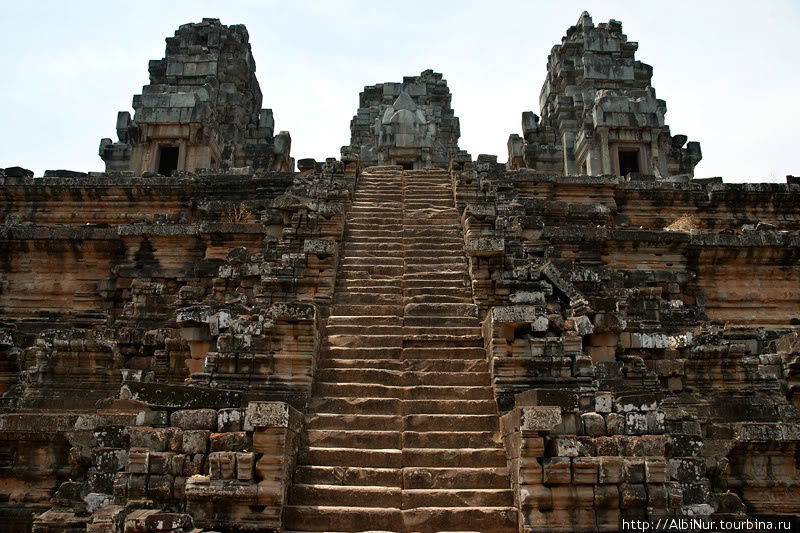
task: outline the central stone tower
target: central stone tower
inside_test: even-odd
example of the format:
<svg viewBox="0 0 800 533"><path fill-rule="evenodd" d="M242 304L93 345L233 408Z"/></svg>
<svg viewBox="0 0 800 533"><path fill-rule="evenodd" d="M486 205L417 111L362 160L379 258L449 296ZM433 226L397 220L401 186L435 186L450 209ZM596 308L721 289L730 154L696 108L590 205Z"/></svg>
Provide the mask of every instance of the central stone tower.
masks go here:
<svg viewBox="0 0 800 533"><path fill-rule="evenodd" d="M460 134L459 121L451 107L451 95L446 82L440 74L427 69L418 76L404 77L403 83L384 83L366 87L360 94L359 108L351 123L351 144L342 148L342 158L359 159L362 167L377 165L400 165L407 169L416 169L434 167L447 168L451 157L459 152L458 141Z"/></svg>

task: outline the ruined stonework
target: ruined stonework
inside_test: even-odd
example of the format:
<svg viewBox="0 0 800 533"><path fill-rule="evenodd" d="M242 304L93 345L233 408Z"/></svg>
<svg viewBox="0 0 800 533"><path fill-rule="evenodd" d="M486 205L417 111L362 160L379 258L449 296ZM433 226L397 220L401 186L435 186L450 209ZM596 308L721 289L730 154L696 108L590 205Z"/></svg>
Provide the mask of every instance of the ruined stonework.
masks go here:
<svg viewBox="0 0 800 533"><path fill-rule="evenodd" d="M20 167L0 168L0 528L11 533L195 533L349 531L528 533L619 531L623 520L698 517L736 522L754 518L800 528L800 182L790 175L786 184L725 184L721 178L691 179L700 152L673 144L665 127L657 133L674 151L639 148L653 167L625 173L595 168L577 175L564 167L570 153L547 140L528 165L460 152L447 89L440 76L427 70L419 78L367 88L341 161L303 159L297 171L258 159L232 139L227 168L176 169L165 177L145 169L90 173L48 171L40 178ZM616 22L594 28L586 14L551 58L571 50L614 49L608 71L650 72L635 62ZM181 27L167 51L185 41L233 53L247 43L245 28L208 21ZM619 106L647 102L649 74L616 86ZM138 121L129 132L134 154L142 131L173 126ZM654 135L656 129L631 126L607 135ZM602 92L584 78L571 97ZM593 116L609 117L606 96L594 101ZM211 122L235 139L239 121ZM554 135L551 109L536 134ZM551 60L547 84L564 81ZM257 102L224 105L234 115Z"/></svg>
<svg viewBox="0 0 800 533"><path fill-rule="evenodd" d="M447 168L451 157L459 153L458 142L460 135L459 121L451 107L451 95L446 82L440 74L427 69L418 76L405 76L402 83L383 83L372 86L366 86L359 96L359 108L350 125L351 133L350 145L342 148L342 158L358 158L362 166L383 165L398 165L408 169L417 169L433 167Z"/></svg>
<svg viewBox="0 0 800 533"><path fill-rule="evenodd" d="M508 167L514 169L523 167L559 174L617 175L624 176L632 172L663 177L674 175L693 176L694 168L702 158L699 142L688 142L685 135L672 135L664 120L666 101L656 98L655 90L651 85L652 67L635 59L638 43L628 41L620 22L614 20L594 26L590 15L584 11L576 25L569 28L561 44L553 47L547 61L547 76L540 93L541 118L531 112L522 113L522 136L513 133L508 139Z"/></svg>
<svg viewBox="0 0 800 533"><path fill-rule="evenodd" d="M101 140L99 152L107 171L132 171L137 174L148 172L169 176L173 170L188 171L200 168L220 168L248 166L280 171L294 170L294 164L290 156L291 138L285 130L274 136L274 121L271 109L261 109L262 93L255 75L256 65L252 55L247 29L242 25L225 26L217 19L204 19L201 23L183 24L167 42L165 58L149 62L150 84L143 87L142 94L134 96L132 106L135 111L133 120L127 111L118 112L116 127L118 143L106 138Z"/></svg>

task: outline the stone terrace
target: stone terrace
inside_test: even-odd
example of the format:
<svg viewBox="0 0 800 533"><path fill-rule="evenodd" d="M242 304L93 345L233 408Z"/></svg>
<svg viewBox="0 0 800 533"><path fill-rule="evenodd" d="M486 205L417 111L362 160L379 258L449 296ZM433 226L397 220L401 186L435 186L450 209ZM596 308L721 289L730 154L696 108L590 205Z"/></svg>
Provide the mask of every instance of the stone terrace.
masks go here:
<svg viewBox="0 0 800 533"><path fill-rule="evenodd" d="M245 27L221 25L215 18L183 26L167 42L165 58L150 65L154 81L136 101L137 118L121 115L118 143L102 141L107 173L48 171L39 179L18 166L0 170L0 519L9 533L229 533L246 531L549 532L618 531L622 520L674 517L781 520L799 528L800 506L800 179L789 176L786 184L725 184L721 178L693 179L700 146L670 132L663 122L666 105L650 86L652 69L638 60L618 21L595 25L585 12L552 53L542 94L542 119L523 112L523 137L511 135L508 163L457 151L458 126L442 76L429 70L402 83L368 87L341 161L290 160L288 134L273 135L271 112L262 109ZM380 154L390 166L369 166Z"/></svg>

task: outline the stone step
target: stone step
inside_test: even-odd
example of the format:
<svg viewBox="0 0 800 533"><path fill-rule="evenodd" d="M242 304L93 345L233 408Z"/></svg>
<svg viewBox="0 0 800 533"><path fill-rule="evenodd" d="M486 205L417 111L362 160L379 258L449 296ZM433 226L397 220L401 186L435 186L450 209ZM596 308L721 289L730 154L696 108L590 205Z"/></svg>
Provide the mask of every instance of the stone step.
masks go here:
<svg viewBox="0 0 800 533"><path fill-rule="evenodd" d="M384 431L400 431L404 428L405 420L401 415L368 415L364 414L356 415L347 415L335 413L317 413L306 415L306 427L308 430L319 429L365 430Z"/></svg>
<svg viewBox="0 0 800 533"><path fill-rule="evenodd" d="M328 347L324 352L324 357L343 359L399 359L402 357L403 349L398 347L397 348L387 347L370 348L366 347L362 348L336 347Z"/></svg>
<svg viewBox="0 0 800 533"><path fill-rule="evenodd" d="M476 448L454 449L424 448L403 448L401 460L404 467L448 467L452 468L463 467L506 467L506 460L505 451L501 448Z"/></svg>
<svg viewBox="0 0 800 533"><path fill-rule="evenodd" d="M383 216L353 216L347 218L346 225L347 229L352 230L369 230L376 229L397 231L401 231L405 228L404 223L389 219Z"/></svg>
<svg viewBox="0 0 800 533"><path fill-rule="evenodd" d="M467 297L467 296L434 295L429 294L423 294L419 295L403 297L402 301L404 304L429 303L473 303L473 299L471 295Z"/></svg>
<svg viewBox="0 0 800 533"><path fill-rule="evenodd" d="M322 382L318 381L315 386L315 395L327 397L393 398L407 400L435 399L442 400L464 400L493 399L492 391L482 386L419 386L411 387L399 385L386 385L378 383L351 382Z"/></svg>
<svg viewBox="0 0 800 533"><path fill-rule="evenodd" d="M404 247L399 243L392 241L381 243L372 242L362 243L351 241L346 242L344 246L344 257L352 257L371 254L378 256L388 256L405 257Z"/></svg>
<svg viewBox="0 0 800 533"><path fill-rule="evenodd" d="M405 299L400 295L385 291L364 292L360 291L356 292L342 291L335 295L335 300L337 304L346 304L363 305L367 304L374 305L388 305L397 304L398 302L407 303Z"/></svg>
<svg viewBox="0 0 800 533"><path fill-rule="evenodd" d="M313 485L295 484L289 487L289 500L315 506L340 505L346 503L348 507L360 507L397 508L403 506L401 497L402 489L398 487L372 486L321 485L319 484Z"/></svg>
<svg viewBox="0 0 800 533"><path fill-rule="evenodd" d="M329 322L326 328L326 332L330 335L339 334L384 335L439 335L466 336L476 336L481 337L482 333L480 327L429 327L397 326L373 326L334 324Z"/></svg>
<svg viewBox="0 0 800 533"><path fill-rule="evenodd" d="M433 399L409 400L392 397L344 397L338 396L332 397L314 396L309 403L309 409L314 412L319 413L402 415L452 414L457 415L489 415L496 414L497 408L494 399Z"/></svg>
<svg viewBox="0 0 800 533"><path fill-rule="evenodd" d="M341 266L379 265L404 266L406 263L405 258L401 257L370 257L346 256L341 260Z"/></svg>
<svg viewBox="0 0 800 533"><path fill-rule="evenodd" d="M404 263L406 265L446 264L456 264L466 266L467 263L466 258L460 250L457 250L447 254L442 253L437 255L406 255Z"/></svg>
<svg viewBox="0 0 800 533"><path fill-rule="evenodd" d="M478 487L507 489L510 485L507 468L508 467L466 467L452 468L430 467L406 467L400 471L402 486L406 489L442 489L471 488Z"/></svg>
<svg viewBox="0 0 800 533"><path fill-rule="evenodd" d="M462 233L460 228L455 228L438 226L434 227L426 226L410 226L406 225L403 229L404 238L408 239L412 238L417 239L427 237L445 238L452 237L463 241ZM360 231L368 231L366 230L357 230Z"/></svg>
<svg viewBox="0 0 800 533"><path fill-rule="evenodd" d="M423 432L438 431L498 431L498 420L496 415L480 414L475 414L471 415L463 414L452 415L448 414L421 414L419 415L408 415L404 417L404 430L409 431Z"/></svg>
<svg viewBox="0 0 800 533"><path fill-rule="evenodd" d="M361 449L401 449L403 444L403 431L382 431L327 429L314 429L307 431L307 445L321 447L348 448L356 444Z"/></svg>
<svg viewBox="0 0 800 533"><path fill-rule="evenodd" d="M498 507L421 507L402 511L402 516L404 531L411 531L419 533L450 532L462 530L498 533L518 533L518 510L511 505Z"/></svg>
<svg viewBox="0 0 800 533"><path fill-rule="evenodd" d="M432 385L465 386L490 386L490 377L482 372L457 372L453 371L443 372L421 372L398 370L391 370L360 368L318 368L317 379L326 382L360 383L369 384L384 384L388 386L423 386Z"/></svg>
<svg viewBox="0 0 800 533"><path fill-rule="evenodd" d="M505 469L465 469L468 475L443 476L440 472L448 469L416 468L399 469L352 467L344 469L326 466L311 467L303 465L298 467L293 484L290 488L290 500L315 505L329 505L346 502L350 505L365 507L401 507L407 509L426 507L513 506L513 493L510 488L501 484L508 485L508 476L497 473ZM402 488L394 483L410 480L413 486L414 478L433 477L432 470L437 471L437 480L431 483L437 487ZM373 486L366 482L379 482Z"/></svg>
<svg viewBox="0 0 800 533"><path fill-rule="evenodd" d="M425 359L429 358L436 359L448 358L457 359L473 359L484 360L487 358L485 348L472 346L460 347L457 346L453 347L415 347L403 348L401 356L404 359Z"/></svg>
<svg viewBox="0 0 800 533"><path fill-rule="evenodd" d="M341 448L331 447L319 447L309 446L298 451L298 464L309 465L356 467L399 468L403 467L404 451L397 449L364 449L348 447ZM420 462L432 461L433 457L428 458L417 458ZM459 465L439 464L435 466L457 466ZM450 462L458 462L459 459L449 458ZM425 464L411 466L431 466Z"/></svg>
<svg viewBox="0 0 800 533"><path fill-rule="evenodd" d="M394 230L384 229L379 227L375 227L367 229L354 229L348 227L345 232L345 240L364 238L384 237L400 239L407 233L401 228Z"/></svg>
<svg viewBox="0 0 800 533"><path fill-rule="evenodd" d="M331 325L364 326L402 326L403 322L403 318L395 314L387 315L381 315L377 314L369 314L355 315L351 314L345 315L341 315L331 314L327 320L327 324ZM335 311L335 306L332 306L331 312Z"/></svg>
<svg viewBox="0 0 800 533"><path fill-rule="evenodd" d="M401 413L405 415L424 414L482 414L491 415L497 413L497 406L494 399L417 399L411 400L403 399L400 405Z"/></svg>
<svg viewBox="0 0 800 533"><path fill-rule="evenodd" d="M448 236L444 235L418 236L412 236L406 235L402 237L402 243L406 246L413 249L426 249L421 246L419 241L424 239L428 249L435 249L437 245L459 245L463 247L463 240L461 236L457 235ZM367 236L360 236L357 238L362 239L367 238Z"/></svg>
<svg viewBox="0 0 800 533"><path fill-rule="evenodd" d="M480 324L477 317L469 316L421 316L404 316L402 319L404 325L422 327L462 327L479 326Z"/></svg>
<svg viewBox="0 0 800 533"><path fill-rule="evenodd" d="M345 447L325 447L309 446L298 451L298 464L303 465L385 468L420 467L447 467L451 468L470 467L506 467L505 451L500 448L476 448L454 449L428 448L380 449L368 449Z"/></svg>
<svg viewBox="0 0 800 533"><path fill-rule="evenodd" d="M358 467L340 468L328 466L308 465L301 465L296 467L293 478L293 483L308 484L319 484L359 486L374 486L403 487L403 469ZM450 486L446 486L451 476L440 474L442 488L451 488ZM487 472L486 479L491 477ZM441 488L437 486L432 488Z"/></svg>
<svg viewBox="0 0 800 533"><path fill-rule="evenodd" d="M363 369L387 372L392 371L400 371L424 373L428 372L445 373L456 373L460 372L471 373L488 373L489 367L487 360L467 359L411 359L407 360L387 359L339 359L324 357L318 361L318 369Z"/></svg>
<svg viewBox="0 0 800 533"><path fill-rule="evenodd" d="M455 449L476 448L498 448L502 445L495 441L499 439L499 434L487 431L429 432L404 432L397 430L382 431L337 429L312 429L307 431L308 445L320 447L328 447L343 448L352 447L355 442L360 448L381 449L423 448L451 448Z"/></svg>
<svg viewBox="0 0 800 533"><path fill-rule="evenodd" d="M425 281L428 285L432 282L447 281L457 281L461 283L466 283L466 270L452 270L450 271L424 272L404 274L403 277L404 282L410 280Z"/></svg>
<svg viewBox="0 0 800 533"><path fill-rule="evenodd" d="M384 294L391 294L402 295L403 291L402 282L398 281L384 280L341 280L336 283L335 287L337 291L345 291Z"/></svg>
<svg viewBox="0 0 800 533"><path fill-rule="evenodd" d="M403 515L401 510L396 508L357 507L345 506L325 506L287 505L284 510L283 517L285 530L295 530L299 532L329 532L382 531L386 532L391 531L399 532L403 530Z"/></svg>
<svg viewBox="0 0 800 533"><path fill-rule="evenodd" d="M472 347L484 349L484 344L482 335L436 335L428 334L426 335L406 335L403 339L403 348L435 348L444 349L456 347L461 348Z"/></svg>
<svg viewBox="0 0 800 533"><path fill-rule="evenodd" d="M402 400L395 398L332 397L326 397L314 396L309 402L308 410L318 413L390 415L403 415Z"/></svg>
<svg viewBox="0 0 800 533"><path fill-rule="evenodd" d="M403 315L404 306L400 305L365 305L335 304L330 308L331 315L340 316L393 316L399 317Z"/></svg>
<svg viewBox="0 0 800 533"><path fill-rule="evenodd" d="M401 493L401 509L415 509L425 507L450 507L454 508L469 507L510 507L514 505L513 493L510 487L505 489L478 488L464 489L404 489Z"/></svg>
<svg viewBox="0 0 800 533"><path fill-rule="evenodd" d="M422 303L405 305L404 315L409 316L419 315L426 316L449 317L455 316L478 317L476 304L450 303L434 303L430 304Z"/></svg>
<svg viewBox="0 0 800 533"><path fill-rule="evenodd" d="M419 273L437 273L443 271L464 271L466 267L466 262L445 263L443 259L435 259L428 263L415 263L411 264L407 263L404 266L406 276Z"/></svg>
<svg viewBox="0 0 800 533"><path fill-rule="evenodd" d="M404 272L404 265L384 265L372 264L370 265L341 265L339 268L339 275L347 279L355 279L368 278L375 275L384 276L402 276Z"/></svg>
<svg viewBox="0 0 800 533"><path fill-rule="evenodd" d="M453 448L457 449L472 448L489 448L503 446L498 443L499 437L499 433L488 431L468 431L446 432L417 432L407 431L403 433L401 438L403 447L418 448ZM474 485L479 488L482 485Z"/></svg>
<svg viewBox="0 0 800 533"><path fill-rule="evenodd" d="M400 281L404 289L421 288L427 288L433 285L437 285L442 288L455 289L470 291L470 290L465 277L460 277L447 280L442 279L434 281L423 279L419 279L407 278Z"/></svg>
<svg viewBox="0 0 800 533"><path fill-rule="evenodd" d="M399 335L333 335L329 333L327 338L329 346L334 347L368 348L387 347L403 347L403 336Z"/></svg>

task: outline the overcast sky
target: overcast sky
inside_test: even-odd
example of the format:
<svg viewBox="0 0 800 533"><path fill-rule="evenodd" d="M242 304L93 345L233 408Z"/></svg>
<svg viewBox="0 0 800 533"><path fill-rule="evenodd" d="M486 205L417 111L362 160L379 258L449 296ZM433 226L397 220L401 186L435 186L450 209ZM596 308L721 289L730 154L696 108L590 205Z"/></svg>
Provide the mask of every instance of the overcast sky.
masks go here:
<svg viewBox="0 0 800 533"><path fill-rule="evenodd" d="M726 181L784 181L787 174L800 175L798 132L800 121L797 28L800 2L685 2L457 1L260 1L81 2L0 0L0 167L20 165L41 175L45 169L104 170L97 149L102 136L115 139L116 111L131 110L131 99L148 81L147 60L164 56L165 41L182 24L213 16L228 25L241 23L247 26L266 107L273 109L277 130L290 130L294 159L338 157L341 145L349 144L349 123L357 108L359 91L368 84L398 80L430 68L443 73L453 95L452 103L461 125L460 147L474 155L491 153L506 161L508 134L521 132L521 111L532 110L539 115L538 96L545 75L547 54L586 8L596 24L613 18L621 21L629 40L640 43L636 58L654 67L653 86L668 106L666 120L672 131L701 142L703 160L695 170L698 177L723 176Z"/></svg>

